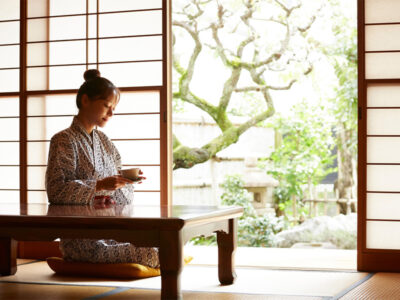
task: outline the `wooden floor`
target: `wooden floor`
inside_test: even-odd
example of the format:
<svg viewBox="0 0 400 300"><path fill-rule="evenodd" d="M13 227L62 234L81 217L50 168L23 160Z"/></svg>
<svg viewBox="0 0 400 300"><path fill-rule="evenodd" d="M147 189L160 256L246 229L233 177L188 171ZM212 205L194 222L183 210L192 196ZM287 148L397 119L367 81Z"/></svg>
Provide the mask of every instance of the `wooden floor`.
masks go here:
<svg viewBox="0 0 400 300"><path fill-rule="evenodd" d="M343 296L347 299L353 299L346 296L376 276L366 273L335 271L276 270L260 268L237 267L238 278L234 285L228 286L219 286L216 266L187 265L184 269L182 276L182 287L184 299L205 300L215 299L232 300L256 300L260 299L293 300L339 299ZM15 276L0 277L0 299L88 299L160 299L160 277L138 280L114 281L113 280L59 276L54 274L44 261L18 260L18 272ZM359 293L355 299L370 299L368 298L359 298ZM386 299L384 298L370 298L374 299Z"/></svg>

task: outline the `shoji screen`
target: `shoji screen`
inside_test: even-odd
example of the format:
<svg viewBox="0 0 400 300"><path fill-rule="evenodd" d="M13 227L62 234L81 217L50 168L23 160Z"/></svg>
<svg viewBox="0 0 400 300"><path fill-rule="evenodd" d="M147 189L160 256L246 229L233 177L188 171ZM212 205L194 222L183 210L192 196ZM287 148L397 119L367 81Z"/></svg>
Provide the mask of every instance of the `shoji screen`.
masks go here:
<svg viewBox="0 0 400 300"><path fill-rule="evenodd" d="M20 7L18 1L0 1L0 197L0 201L5 201L18 203L20 194L20 176L19 139L20 135L19 118L19 99L18 94L20 82L19 78L20 72L20 44L19 34L20 32Z"/></svg>
<svg viewBox="0 0 400 300"><path fill-rule="evenodd" d="M136 188L135 201L154 204L168 203L168 192L170 163L168 138L169 134L170 106L170 0L131 1L117 0L2 0L0 5L0 74L0 161L1 175L8 177L0 181L0 193L7 193L9 199L20 199L21 203L30 202L47 202L44 183L49 141L55 133L70 126L73 117L77 112L75 97L78 88L83 82L83 73L86 69L98 68L103 76L114 82L121 89L121 99L113 118L103 129L120 150L124 167L140 166L148 179Z"/></svg>
<svg viewBox="0 0 400 300"><path fill-rule="evenodd" d="M359 190L360 194L359 227L358 265L360 270L371 271L400 271L400 102L400 1L394 0L367 0L359 2L359 100L360 104L359 149Z"/></svg>

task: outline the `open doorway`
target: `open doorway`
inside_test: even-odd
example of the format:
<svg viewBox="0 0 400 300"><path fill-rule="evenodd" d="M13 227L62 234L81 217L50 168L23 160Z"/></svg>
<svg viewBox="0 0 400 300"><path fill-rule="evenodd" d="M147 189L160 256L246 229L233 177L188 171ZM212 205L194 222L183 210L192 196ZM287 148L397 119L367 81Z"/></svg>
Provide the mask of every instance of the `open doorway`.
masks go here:
<svg viewBox="0 0 400 300"><path fill-rule="evenodd" d="M266 264L275 267L283 267L356 269L357 223L357 32L357 2L341 0L297 1L188 1L173 0L173 76L174 108L173 123L174 145L174 204L221 205L240 205L245 207L245 213L239 222L238 245L246 255L260 262L254 255L272 257ZM214 238L197 238L192 245L214 245ZM285 259L273 259L277 257L287 255ZM306 261L299 264L302 256Z"/></svg>

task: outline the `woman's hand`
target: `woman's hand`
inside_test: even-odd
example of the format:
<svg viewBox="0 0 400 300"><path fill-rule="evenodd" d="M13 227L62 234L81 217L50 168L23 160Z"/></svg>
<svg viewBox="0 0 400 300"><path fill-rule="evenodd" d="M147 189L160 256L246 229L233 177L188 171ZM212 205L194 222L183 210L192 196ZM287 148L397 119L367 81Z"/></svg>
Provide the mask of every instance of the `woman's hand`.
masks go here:
<svg viewBox="0 0 400 300"><path fill-rule="evenodd" d="M131 184L135 183L131 180L123 177L119 175L118 175L107 177L105 178L97 181L96 186L96 191L107 190L113 191L120 188L124 187L127 184Z"/></svg>
<svg viewBox="0 0 400 300"><path fill-rule="evenodd" d="M135 183L141 184L143 182L141 181L146 179L147 178L143 176L139 176L137 180L135 180ZM142 175L143 174L142 170L139 170L139 175Z"/></svg>
<svg viewBox="0 0 400 300"><path fill-rule="evenodd" d="M116 203L115 202L110 196L95 196L93 203L94 208L96 209L107 208Z"/></svg>

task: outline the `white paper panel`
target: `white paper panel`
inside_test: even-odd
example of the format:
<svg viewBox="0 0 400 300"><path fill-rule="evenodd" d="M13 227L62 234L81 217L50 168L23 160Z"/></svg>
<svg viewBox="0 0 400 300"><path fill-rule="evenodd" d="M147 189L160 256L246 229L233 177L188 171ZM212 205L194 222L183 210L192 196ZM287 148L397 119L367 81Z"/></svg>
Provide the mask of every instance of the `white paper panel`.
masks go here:
<svg viewBox="0 0 400 300"><path fill-rule="evenodd" d="M27 82L28 90L45 90L50 89L54 90L61 89L78 89L83 82L82 76L87 67L83 66L52 67L48 68L42 67L27 68ZM49 68L49 88L47 85L47 71Z"/></svg>
<svg viewBox="0 0 400 300"><path fill-rule="evenodd" d="M114 115L111 119L102 130L107 134L107 136L113 139L130 139L153 138L160 138L160 124L159 115Z"/></svg>
<svg viewBox="0 0 400 300"><path fill-rule="evenodd" d="M19 165L19 142L0 142L0 165Z"/></svg>
<svg viewBox="0 0 400 300"><path fill-rule="evenodd" d="M78 14L82 14L86 12L86 1L80 0L70 0L66 1L60 0L28 0L28 17L36 17L62 15ZM49 5L50 9L50 13L48 13L47 4Z"/></svg>
<svg viewBox="0 0 400 300"><path fill-rule="evenodd" d="M73 117L28 117L28 140L50 140L53 135L58 132L69 127L72 123Z"/></svg>
<svg viewBox="0 0 400 300"><path fill-rule="evenodd" d="M48 203L47 194L45 191L28 191L28 203ZM36 214L38 215L47 214L47 211L38 211L34 212L35 211L29 211L29 214ZM36 207L36 209L44 208L47 210L47 206L39 206L41 207Z"/></svg>
<svg viewBox="0 0 400 300"><path fill-rule="evenodd" d="M2 203L4 203L19 204L20 198L20 192L18 191L0 191L0 197L2 205L2 209L0 210L0 214L4 215L8 213L7 210L7 206ZM9 213L13 212L11 211L11 209Z"/></svg>
<svg viewBox="0 0 400 300"><path fill-rule="evenodd" d="M366 79L400 78L400 53L366 53L365 57Z"/></svg>
<svg viewBox="0 0 400 300"><path fill-rule="evenodd" d="M156 8L161 8L162 6L161 0L154 0L138 1L116 0L100 0L99 4L100 6L99 11L102 12L118 11L129 10L149 9Z"/></svg>
<svg viewBox="0 0 400 300"><path fill-rule="evenodd" d="M393 194L381 193L383 194L375 193L367 193L367 219L383 219L400 220L400 194Z"/></svg>
<svg viewBox="0 0 400 300"><path fill-rule="evenodd" d="M58 40L73 39L86 38L86 16L74 16L72 17L65 17L51 18L49 19L50 23L50 40Z"/></svg>
<svg viewBox="0 0 400 300"><path fill-rule="evenodd" d="M400 34L400 25L380 25L372 26L365 26L365 51L375 51L396 50L400 50L400 39L392 37L398 37Z"/></svg>
<svg viewBox="0 0 400 300"><path fill-rule="evenodd" d="M0 3L0 20L4 20L19 19L20 15L20 1L12 0L1 0Z"/></svg>
<svg viewBox="0 0 400 300"><path fill-rule="evenodd" d="M47 29L49 21L49 19L45 18L47 19L31 19L27 21L27 38L28 42L37 41L45 41L49 40Z"/></svg>
<svg viewBox="0 0 400 300"><path fill-rule="evenodd" d="M19 141L19 118L3 118L5 119L0 119L0 129L1 127L0 134L0 141Z"/></svg>
<svg viewBox="0 0 400 300"><path fill-rule="evenodd" d="M99 1L95 0L89 0L88 2L89 6L88 4L89 8L89 13L96 13L97 11L97 2Z"/></svg>
<svg viewBox="0 0 400 300"><path fill-rule="evenodd" d="M115 114L122 113L147 113L160 112L160 96L158 91L145 91L143 92L122 92L121 95L120 100L115 110Z"/></svg>
<svg viewBox="0 0 400 300"><path fill-rule="evenodd" d="M46 167L28 167L28 189L38 189L45 190L45 177Z"/></svg>
<svg viewBox="0 0 400 300"><path fill-rule="evenodd" d="M97 36L97 15L89 15L88 22L88 37L91 38L96 38Z"/></svg>
<svg viewBox="0 0 400 300"><path fill-rule="evenodd" d="M162 59L162 36L154 36L152 37L122 38L116 39L105 39L99 41L99 61L102 62L130 61L145 60L158 60Z"/></svg>
<svg viewBox="0 0 400 300"><path fill-rule="evenodd" d="M67 64L71 64L86 63L86 41L71 41L69 42L62 42L42 43L28 44L28 66L48 65ZM49 51L48 64L47 61L47 49ZM35 58L40 58L40 60L30 59L30 57Z"/></svg>
<svg viewBox="0 0 400 300"><path fill-rule="evenodd" d="M160 193L158 192L140 192L136 191L134 194L134 198L133 203L136 205L159 205L160 203Z"/></svg>
<svg viewBox="0 0 400 300"><path fill-rule="evenodd" d="M400 109L367 109L367 135L400 135Z"/></svg>
<svg viewBox="0 0 400 300"><path fill-rule="evenodd" d="M20 188L19 177L19 168L18 166L16 167L0 167L0 189L18 189Z"/></svg>
<svg viewBox="0 0 400 300"><path fill-rule="evenodd" d="M10 70L0 70L0 83L1 81L0 88L0 92L14 92L19 91L19 69L12 69Z"/></svg>
<svg viewBox="0 0 400 300"><path fill-rule="evenodd" d="M370 84L367 88L367 107L400 107L400 84Z"/></svg>
<svg viewBox="0 0 400 300"><path fill-rule="evenodd" d="M14 21L12 22L4 22L0 23L0 44L4 44L19 43L19 30L20 22L18 21Z"/></svg>
<svg viewBox="0 0 400 300"><path fill-rule="evenodd" d="M396 22L400 22L400 1L396 0L365 0L365 23L377 23Z"/></svg>
<svg viewBox="0 0 400 300"><path fill-rule="evenodd" d="M60 15L77 14L81 14L86 12L86 1L78 0L70 0L66 1L54 0L50 0L50 15Z"/></svg>
<svg viewBox="0 0 400 300"><path fill-rule="evenodd" d="M74 115L78 113L78 110L76 104L76 97L75 93L70 95L50 95L36 96L32 96L28 98L28 116L53 115Z"/></svg>
<svg viewBox="0 0 400 300"><path fill-rule="evenodd" d="M400 163L400 138L392 137L367 137L367 163Z"/></svg>
<svg viewBox="0 0 400 300"><path fill-rule="evenodd" d="M49 45L49 43L36 43L32 44L27 44L27 66L28 66L50 65L49 64L47 53Z"/></svg>
<svg viewBox="0 0 400 300"><path fill-rule="evenodd" d="M17 97L0 97L0 116L9 116L7 117L13 116L18 117L19 115L19 98Z"/></svg>
<svg viewBox="0 0 400 300"><path fill-rule="evenodd" d="M32 17L37 17L44 16L48 15L47 10L48 10L47 7L48 0L28 0L27 3L27 15L29 18Z"/></svg>
<svg viewBox="0 0 400 300"><path fill-rule="evenodd" d="M19 46L1 46L0 49L0 68L15 68L19 67Z"/></svg>
<svg viewBox="0 0 400 300"><path fill-rule="evenodd" d="M28 68L27 71L27 90L47 90L49 89L48 68Z"/></svg>
<svg viewBox="0 0 400 300"><path fill-rule="evenodd" d="M162 62L144 62L142 63L130 63L108 64L100 65L99 68L101 75L105 77L110 79L116 86L120 87L143 86L162 86Z"/></svg>
<svg viewBox="0 0 400 300"><path fill-rule="evenodd" d="M95 40L89 40L88 45L88 59L89 63L96 63L97 57L97 41ZM97 68L95 65L93 68ZM89 68L90 70L90 67Z"/></svg>
<svg viewBox="0 0 400 300"><path fill-rule="evenodd" d="M73 16L71 17L62 17L52 18L34 19L28 20L28 42L38 41L57 40L64 40L73 39L86 38L86 16ZM50 32L50 36L47 36L47 24L49 21Z"/></svg>
<svg viewBox="0 0 400 300"><path fill-rule="evenodd" d="M380 221L367 221L366 228L367 235L366 240L366 248L371 249L400 249L400 234L396 234L400 231L400 222Z"/></svg>
<svg viewBox="0 0 400 300"><path fill-rule="evenodd" d="M29 142L27 143L28 151L28 165L46 165L47 163L48 158L48 154L50 142Z"/></svg>
<svg viewBox="0 0 400 300"><path fill-rule="evenodd" d="M106 37L129 36L133 35L156 34L162 34L162 16L161 11L155 11L133 12L124 13L106 14L101 14L99 17L99 37Z"/></svg>
<svg viewBox="0 0 400 300"><path fill-rule="evenodd" d="M393 191L400 192L400 165L367 165L367 191Z"/></svg>
<svg viewBox="0 0 400 300"><path fill-rule="evenodd" d="M113 141L118 150L121 156L122 160L122 164L160 164L160 140L151 140L149 141Z"/></svg>

